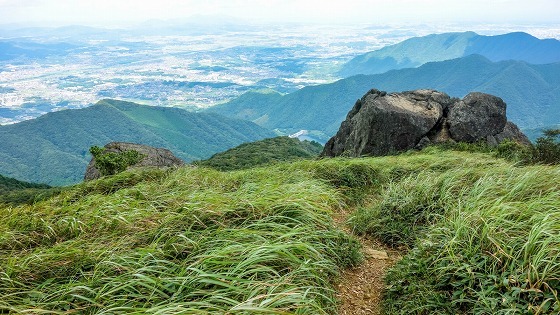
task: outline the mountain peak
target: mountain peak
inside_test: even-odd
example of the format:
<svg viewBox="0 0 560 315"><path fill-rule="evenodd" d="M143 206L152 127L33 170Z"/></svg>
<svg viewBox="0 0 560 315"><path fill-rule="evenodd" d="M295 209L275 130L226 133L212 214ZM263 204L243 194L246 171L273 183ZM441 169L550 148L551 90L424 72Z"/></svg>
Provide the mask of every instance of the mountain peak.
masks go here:
<svg viewBox="0 0 560 315"><path fill-rule="evenodd" d="M70 109L52 113L33 119L7 126L0 126L0 156L8 157L4 163L0 163L0 173L30 181L59 185L72 184L80 181L89 160L88 149L92 146L99 146L113 141L139 143L170 150L183 160L190 161L209 157L216 152L220 152L245 142L257 140L274 136L274 133L253 123L206 113L190 113L178 108L165 108L153 106L144 106L134 103L115 100L102 100L93 106L81 109Z"/></svg>
<svg viewBox="0 0 560 315"><path fill-rule="evenodd" d="M482 55L492 61L519 60L534 64L546 64L560 61L560 41L553 39L542 40L523 32L516 32L499 35L489 36L479 35L473 32L464 32L462 33L444 33L412 38L396 44L365 54L356 57L343 66L339 73L343 76L349 76L359 74L379 74L392 70L417 67L425 63L448 60L463 57L474 54Z"/></svg>

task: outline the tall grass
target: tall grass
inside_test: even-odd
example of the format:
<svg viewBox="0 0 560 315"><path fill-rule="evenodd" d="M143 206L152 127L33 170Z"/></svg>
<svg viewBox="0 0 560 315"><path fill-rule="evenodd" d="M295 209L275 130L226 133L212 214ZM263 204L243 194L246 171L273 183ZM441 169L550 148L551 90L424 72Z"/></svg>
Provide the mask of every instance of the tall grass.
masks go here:
<svg viewBox="0 0 560 315"><path fill-rule="evenodd" d="M560 310L559 292L560 284L560 168L549 166L518 166L494 157L488 153L459 152L429 147L426 151L379 158L310 160L225 173L203 168L182 168L176 171L138 170L78 185L48 200L25 206L4 206L0 211L0 312L30 314L335 314L337 304L333 284L340 269L357 264L361 258L358 242L333 225L332 212L357 208L349 223L356 233L373 235L390 246L407 249L408 253L388 274L384 306L386 314L558 314Z"/></svg>
<svg viewBox="0 0 560 315"><path fill-rule="evenodd" d="M125 173L99 181L83 184L48 201L31 206L4 208L0 215L0 311L26 314L51 313L113 314L117 313L192 314L330 314L335 312L336 304L333 283L339 269L357 263L361 257L357 242L333 226L331 212L341 206L341 195L325 182L311 178L307 172L270 171L265 169L232 173L221 173L213 170L184 168L174 172ZM146 181L136 181L139 176L147 177Z"/></svg>
<svg viewBox="0 0 560 315"><path fill-rule="evenodd" d="M449 170L425 169L419 173L396 178L386 183L376 202L361 208L349 221L356 231L373 235L393 246L406 246L412 250L388 274L386 281L389 286L385 299L385 313L393 314L560 314L560 200L560 168L544 166L518 167L493 159L489 156L478 155L479 163L468 161L472 157L469 153L464 162ZM426 159L438 158L441 163L448 163L449 152L433 151L437 155L427 155Z"/></svg>

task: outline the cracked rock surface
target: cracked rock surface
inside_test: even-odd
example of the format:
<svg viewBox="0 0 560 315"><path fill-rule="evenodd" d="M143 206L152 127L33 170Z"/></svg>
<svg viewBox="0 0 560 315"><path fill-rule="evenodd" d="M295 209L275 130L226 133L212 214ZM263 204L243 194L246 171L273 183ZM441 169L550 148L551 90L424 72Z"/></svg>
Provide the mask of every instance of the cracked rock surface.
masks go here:
<svg viewBox="0 0 560 315"><path fill-rule="evenodd" d="M447 141L475 142L484 141L491 145L496 145L500 142L509 139L522 144L530 144L528 138L512 123L506 120L506 105L502 99L492 95L476 92L470 93L462 100L450 97L445 93L433 90L418 90L399 93L388 93L373 89L358 100L342 124L337 134L328 141L321 156L345 156L356 157L364 155L385 155L417 148L422 148L432 143L439 143Z"/></svg>

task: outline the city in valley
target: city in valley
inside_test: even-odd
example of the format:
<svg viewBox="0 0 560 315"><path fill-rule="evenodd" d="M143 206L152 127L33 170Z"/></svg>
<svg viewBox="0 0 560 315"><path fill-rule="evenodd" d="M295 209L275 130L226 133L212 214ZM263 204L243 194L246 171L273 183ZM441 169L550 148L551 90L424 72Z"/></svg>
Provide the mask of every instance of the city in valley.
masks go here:
<svg viewBox="0 0 560 315"><path fill-rule="evenodd" d="M56 28L0 28L0 124L9 124L37 117L46 113L68 108L82 108L93 104L103 98L113 98L127 100L149 105L172 106L195 110L226 102L250 90L272 90L282 93L289 93L306 86L332 82L338 79L337 72L342 64L359 54L377 49L416 36L459 29L451 24L438 28L410 25L373 26L369 25L333 25L329 26L296 24L279 26L262 24L248 25L225 21L211 24L188 22L171 24L157 21L149 22L126 29L109 29L75 26ZM507 32L511 28L477 24L471 28L482 34L498 34ZM542 38L558 36L559 32L550 28L532 26L527 32Z"/></svg>

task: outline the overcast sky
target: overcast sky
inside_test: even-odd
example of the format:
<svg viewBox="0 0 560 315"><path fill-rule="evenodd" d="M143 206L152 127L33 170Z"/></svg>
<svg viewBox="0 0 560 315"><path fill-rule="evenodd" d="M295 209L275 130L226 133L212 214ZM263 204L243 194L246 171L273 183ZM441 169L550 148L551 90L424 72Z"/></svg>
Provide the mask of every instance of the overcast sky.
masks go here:
<svg viewBox="0 0 560 315"><path fill-rule="evenodd" d="M560 23L560 0L341 0L152 0L0 0L0 24L18 23L33 25L49 23L57 25L78 24L100 26L121 26L133 22L138 22L153 19L171 19L184 18L195 15L225 15L255 21L303 21L333 23L357 22L362 23L400 23L404 22L423 23L446 22L523 23Z"/></svg>

